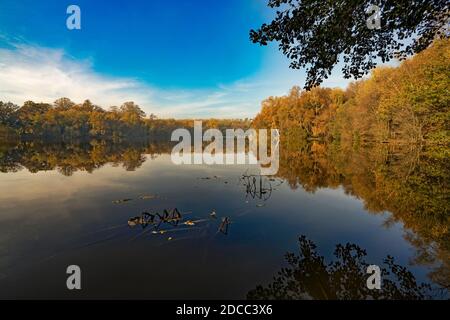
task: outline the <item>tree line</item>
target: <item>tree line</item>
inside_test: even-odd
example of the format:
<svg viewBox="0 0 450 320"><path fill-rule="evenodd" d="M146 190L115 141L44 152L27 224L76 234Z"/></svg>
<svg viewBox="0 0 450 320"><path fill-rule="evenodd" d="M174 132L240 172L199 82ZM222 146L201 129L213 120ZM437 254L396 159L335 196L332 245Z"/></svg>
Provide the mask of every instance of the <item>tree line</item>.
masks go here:
<svg viewBox="0 0 450 320"><path fill-rule="evenodd" d="M59 98L52 104L39 102L27 101L20 107L12 102L0 102L0 138L7 139L14 136L23 139L43 139L63 141L98 139L120 141L124 139L146 138L151 137L158 138L162 137L168 138L174 129L182 127L193 128L193 119L186 120L182 119L159 119L153 114L147 116L140 106L131 101L123 103L120 107L113 106L106 110L86 99L83 103L76 103L67 98ZM247 119L203 119L204 127L223 129L227 128L248 127L251 122Z"/></svg>
<svg viewBox="0 0 450 320"><path fill-rule="evenodd" d="M350 84L346 89L315 87L309 91L303 91L297 87L292 88L288 95L280 97L271 97L262 102L262 109L253 122L254 127L276 128L288 135L300 137L333 141L384 142L400 142L441 145L449 145L450 94L448 90L450 86L450 39L441 39L434 42L432 46L395 67L379 67L373 70L370 77Z"/></svg>
<svg viewBox="0 0 450 320"><path fill-rule="evenodd" d="M144 120L145 114L138 105L133 102L126 102L119 107L112 107L107 111L87 100L82 103L78 104L72 101L68 98L59 98L52 104L40 102L27 101L20 107L10 102L4 103L0 101L0 123L3 127L4 132L8 130L10 134L15 134L21 137L31 138L74 139L80 139L89 137L106 138L115 138L139 136L145 134L147 130L145 121Z"/></svg>

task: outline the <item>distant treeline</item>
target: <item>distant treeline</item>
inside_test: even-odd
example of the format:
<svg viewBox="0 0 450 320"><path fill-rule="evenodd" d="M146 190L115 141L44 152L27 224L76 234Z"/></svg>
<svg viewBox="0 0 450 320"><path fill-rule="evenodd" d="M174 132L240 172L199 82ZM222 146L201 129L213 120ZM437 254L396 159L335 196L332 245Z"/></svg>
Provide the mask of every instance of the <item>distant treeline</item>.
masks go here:
<svg viewBox="0 0 450 320"><path fill-rule="evenodd" d="M89 99L79 104L73 102L68 98L60 98L52 104L39 102L27 101L20 107L10 102L5 103L0 101L0 138L10 138L15 137L23 139L43 139L69 141L91 139L111 140L118 141L123 139L144 138L150 137L155 138L169 138L173 130L180 127L193 128L193 120L159 119L153 114L147 116L140 107L133 102L125 102L119 107L110 107L108 111L94 104ZM204 119L203 128L216 128L220 129L231 128L245 128L250 126L250 121L246 119Z"/></svg>
<svg viewBox="0 0 450 320"><path fill-rule="evenodd" d="M436 41L426 50L403 62L397 67L380 67L375 69L369 78L352 83L346 90L315 87L310 91L303 91L295 86L287 96L269 98L262 103L262 109L253 122L254 127L279 128L282 134L311 139L370 142L385 142L389 141L446 145L450 142L449 134L450 118L450 39Z"/></svg>

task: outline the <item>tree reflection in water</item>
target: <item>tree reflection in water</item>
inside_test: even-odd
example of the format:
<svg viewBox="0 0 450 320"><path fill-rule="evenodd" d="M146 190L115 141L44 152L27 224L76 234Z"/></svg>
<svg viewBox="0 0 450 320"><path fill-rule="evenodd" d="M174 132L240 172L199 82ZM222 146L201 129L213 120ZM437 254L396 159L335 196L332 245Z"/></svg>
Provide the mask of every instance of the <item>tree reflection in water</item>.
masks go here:
<svg viewBox="0 0 450 320"><path fill-rule="evenodd" d="M276 177L264 177L244 175L241 181L247 199L266 201L281 181L286 181L291 189L301 188L312 193L321 188L342 188L346 194L361 199L367 211L374 214L391 213L385 223L386 228L397 222L404 224L405 237L416 249L416 255L411 263L430 268L429 278L442 287L450 288L450 192L449 188L450 174L450 165L447 146L432 146L434 147L394 144L374 144L360 145L343 141L339 143L310 142L289 131L280 138L280 167ZM139 141L123 143L112 143L95 140L79 144L49 144L42 141L31 141L8 145L0 145L0 172L15 172L25 168L32 172L47 170L56 170L65 175L69 175L78 170L90 172L108 163L123 166L127 171L139 168L146 159L146 155L153 158L161 154L170 154L173 145L165 141Z"/></svg>
<svg viewBox="0 0 450 320"><path fill-rule="evenodd" d="M257 200L267 201L272 195L273 190L284 182L280 179L274 186L273 182L277 180L274 178L270 178L266 176L251 174L244 173L240 178L239 183L244 186L246 195L245 199L247 200L251 198Z"/></svg>
<svg viewBox="0 0 450 320"><path fill-rule="evenodd" d="M384 265L381 269L382 277L381 289L369 289L365 283L370 275L366 273L369 263L365 262L366 251L355 244L338 244L334 252L335 260L328 263L325 262L325 258L316 251L316 244L302 235L299 239L299 256L289 252L284 256L289 266L281 269L268 286L259 286L247 293L247 298L252 300L289 299L305 299L332 300L341 299L345 300L386 299L406 299L410 300L429 299L436 294L443 294L442 290L435 289L427 284L418 284L412 273L406 268L395 263L394 258L389 256L383 261Z"/></svg>
<svg viewBox="0 0 450 320"><path fill-rule="evenodd" d="M432 281L443 287L450 288L450 192L449 188L450 174L450 163L448 159L448 149L445 145L432 147L396 144L372 144L360 145L349 143L331 144L301 141L295 136L286 136L281 140L283 144L280 149L280 169L277 176L285 179L292 189L300 187L312 193L321 188L342 188L345 193L361 200L368 212L375 214L391 213L384 226L388 227L397 222L402 223L406 231L405 238L417 249L413 264L426 266L432 269L429 275Z"/></svg>
<svg viewBox="0 0 450 320"><path fill-rule="evenodd" d="M153 158L163 153L170 153L171 147L170 143L158 141L131 141L120 143L113 143L105 141L97 140L86 141L78 143L50 143L35 140L22 142L12 145L0 145L0 172L16 172L24 168L33 173L41 171L56 170L66 176L70 176L77 171L82 171L91 172L107 164L111 164L115 166L122 165L127 171L133 171L141 166L146 160L145 156L146 154Z"/></svg>

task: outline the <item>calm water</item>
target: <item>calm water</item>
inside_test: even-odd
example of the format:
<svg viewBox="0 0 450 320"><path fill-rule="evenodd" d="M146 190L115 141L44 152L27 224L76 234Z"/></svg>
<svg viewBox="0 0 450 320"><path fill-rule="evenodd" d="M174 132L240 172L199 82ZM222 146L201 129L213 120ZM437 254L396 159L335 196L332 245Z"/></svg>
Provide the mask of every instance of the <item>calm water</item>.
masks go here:
<svg viewBox="0 0 450 320"><path fill-rule="evenodd" d="M434 163L442 172L435 180L423 173L430 165L423 162L412 169L405 181L399 180L411 153L401 156L398 150L347 151L320 145L282 149L281 167L277 177L260 177L255 166L240 166L172 165L167 145L147 145L115 147L100 143L81 145L45 145L29 144L2 147L0 181L0 298L190 298L243 298L258 285L267 285L286 263L284 255L288 252L299 253L299 236L304 235L316 243L318 252L331 262L336 244L354 243L367 250L367 263L382 265L387 254L414 274L417 281L434 284L449 281L448 221L447 165L443 161ZM66 289L66 267L73 264L80 265L82 272L82 290L75 292ZM161 213L166 209L178 208L182 217L152 223L142 212ZM425 212L435 215L432 222L413 216ZM391 185L400 181L410 196L407 200L398 186ZM437 203L424 205L421 196Z"/></svg>

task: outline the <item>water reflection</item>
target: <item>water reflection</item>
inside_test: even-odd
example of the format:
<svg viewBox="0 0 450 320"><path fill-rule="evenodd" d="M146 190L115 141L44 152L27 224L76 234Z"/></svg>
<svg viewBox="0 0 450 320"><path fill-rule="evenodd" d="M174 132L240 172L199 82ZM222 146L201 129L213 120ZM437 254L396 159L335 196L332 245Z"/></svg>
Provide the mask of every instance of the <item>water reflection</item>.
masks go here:
<svg viewBox="0 0 450 320"><path fill-rule="evenodd" d="M121 166L128 171L133 171L140 167L144 163L146 159L144 155L149 155L152 159L163 153L169 153L171 149L171 144L167 142L157 141L137 141L118 143L109 143L105 141L93 140L91 141L78 144L70 143L64 143L52 144L41 141L32 141L22 142L12 145L0 145L0 172L15 172L26 169L33 173L41 171L56 170L66 176L70 176L77 171L85 171L90 173L106 164L112 164L116 166Z"/></svg>
<svg viewBox="0 0 450 320"><path fill-rule="evenodd" d="M427 271L428 279L442 288L450 288L450 260L449 161L432 150L394 145L370 145L364 146L328 145L317 142L304 143L285 137L280 148L280 169L276 177L266 177L252 174L245 168L226 167L216 172L203 167L201 172L188 168L167 169L172 144L159 141L145 141L114 144L97 141L80 144L48 144L36 141L0 146L0 171L14 173L28 171L33 173L55 170L72 181L78 178L72 174L78 171L93 173L92 180L107 179L105 183L84 193L77 191L80 200L65 199L62 205L52 203L59 200L42 196L35 202L25 202L33 184L27 181L20 185L27 194L21 197L8 186L4 186L2 210L11 214L3 219L2 256L11 256L8 246L16 230L8 227L10 221L21 218L20 212L34 211L37 206L42 212L55 211L56 218L46 220L36 228L43 228L52 221L60 221L59 210L76 211L81 217L77 216L74 226L83 225L84 220L102 220L106 230L120 231L105 238L94 238L90 243L114 242L118 247L123 239L131 240L144 251L147 239L152 235L167 243L182 239L208 239L217 234L225 235L216 241L230 241L236 256L228 251L231 261L243 260L242 246L250 246L245 253L251 263L264 263L261 257L267 253L267 249L258 245L273 246L281 250L287 246L287 242L278 242L296 222L301 228L313 230L317 236L330 220L353 227L332 235L344 243L352 230L379 232L401 223L403 239L415 249L415 255L409 259L412 266ZM364 203L364 210L357 212L363 218L377 216L384 218L384 226L362 226L343 217L341 213L350 210L347 205L340 211L338 206L347 202L340 198L332 198L334 206L325 210L334 212L325 216L318 206L328 204L319 200L309 207L303 189L310 198L326 190L343 190L346 195ZM314 298L347 297L366 298L366 293L347 286L349 292L333 292L335 284L327 284L325 292L319 291L315 278L305 279L300 291L294 291L294 297L309 296ZM356 264L363 262L357 257L362 251L356 246L343 247L338 258L342 260L344 252ZM141 175L139 169L149 173L144 164L161 157L165 159L152 171L154 179ZM412 298L420 298L418 284L417 287L401 288L382 293L387 297L398 297L399 290L413 290ZM317 272L329 279L338 278L338 274L327 266L317 265ZM34 238L54 234L53 243L67 236L53 227L52 232L35 233ZM86 217L78 206L95 207L99 214ZM302 267L311 268L319 257L316 253L303 262ZM109 166L118 167L105 178L98 169ZM182 247L200 260L203 254L191 247ZM267 286L259 290L253 290L250 296L269 294ZM274 298L288 297L286 290L280 287ZM223 265L227 258L213 253L218 265ZM245 269L240 261L237 270L228 266L235 276ZM311 251L311 243L304 240L300 246ZM401 273L397 281L407 281L406 273ZM29 240L28 233L23 233L20 239ZM61 230L68 231L63 222L59 222ZM46 177L50 183L57 181L55 177ZM84 181L78 191L89 185ZM377 244L378 250L385 250L382 244ZM119 170L128 175L118 177ZM104 222L111 217L116 217L109 223ZM234 279L243 286L242 279ZM242 297L230 293L229 297ZM340 226L333 225L332 232ZM182 208L187 211L166 208ZM166 257L161 251L160 259ZM387 267L394 266L393 260Z"/></svg>
<svg viewBox="0 0 450 320"><path fill-rule="evenodd" d="M381 268L381 289L369 289L366 283L368 276L367 269L370 264L365 260L367 256L366 251L357 245L348 243L344 245L340 244L336 245L334 253L335 260L326 263L324 256L318 253L316 244L302 235L299 239L299 254L286 253L285 258L289 266L280 270L271 283L266 286L259 285L247 294L247 298L254 300L260 299L267 300L275 299L288 300L295 299L340 300L395 299L418 300L435 298L437 288L432 289L430 285L417 282L413 274L406 268L395 263L395 259L388 255L383 262L385 267Z"/></svg>
<svg viewBox="0 0 450 320"><path fill-rule="evenodd" d="M429 276L443 287L450 288L450 192L449 188L450 174L450 164L444 148L428 149L422 146L378 144L361 146L349 145L329 145L316 142L299 145L289 148L289 137L281 155L281 163L278 175L286 179L292 188L301 187L312 193L323 187L334 188L343 187L347 194L362 200L368 212L378 214L388 212L392 214L384 223L388 227L396 222L402 222L406 229L405 238L417 248L416 255L413 262L419 265L426 265L433 269Z"/></svg>
<svg viewBox="0 0 450 320"><path fill-rule="evenodd" d="M251 174L244 173L240 178L239 183L245 187L245 191L246 195L245 199L248 200L249 198L259 200L267 201L271 196L273 191L277 187L283 183L283 180L278 180L272 177L270 178L266 176ZM278 182L274 185L273 184L274 182Z"/></svg>
<svg viewBox="0 0 450 320"><path fill-rule="evenodd" d="M225 217L221 219L223 220L222 221L219 227L218 231L226 235L228 234L228 230L229 226L231 223L230 218L226 217Z"/></svg>

